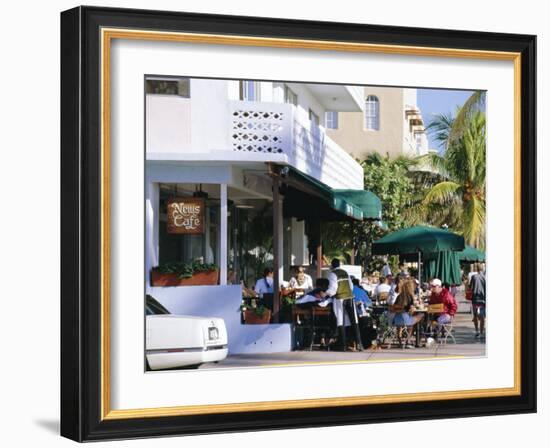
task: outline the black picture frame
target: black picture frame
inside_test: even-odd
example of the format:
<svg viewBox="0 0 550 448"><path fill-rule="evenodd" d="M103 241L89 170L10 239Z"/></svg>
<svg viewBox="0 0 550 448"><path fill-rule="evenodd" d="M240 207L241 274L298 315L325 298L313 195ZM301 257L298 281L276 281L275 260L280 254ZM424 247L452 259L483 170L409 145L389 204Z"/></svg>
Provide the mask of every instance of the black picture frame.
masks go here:
<svg viewBox="0 0 550 448"><path fill-rule="evenodd" d="M536 36L526 35L293 20L92 7L78 7L61 13L61 331L61 435L77 441L113 439L322 426L536 412L536 372L536 214ZM521 312L520 395L510 396L380 404L334 406L303 409L273 410L122 419L102 419L101 332L101 255L100 248L102 204L101 191L101 113L100 30L104 27L323 41L331 41L519 53L521 57L520 113L521 131L521 230Z"/></svg>

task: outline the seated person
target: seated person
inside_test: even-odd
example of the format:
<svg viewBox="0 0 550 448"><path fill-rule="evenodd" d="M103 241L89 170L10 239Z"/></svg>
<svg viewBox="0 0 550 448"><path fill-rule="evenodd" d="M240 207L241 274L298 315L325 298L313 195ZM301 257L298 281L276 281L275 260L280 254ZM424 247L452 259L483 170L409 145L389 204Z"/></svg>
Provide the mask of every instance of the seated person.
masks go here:
<svg viewBox="0 0 550 448"><path fill-rule="evenodd" d="M374 295L379 301L382 294L383 295L387 298L392 289L391 284L392 277L391 276L382 277L374 292Z"/></svg>
<svg viewBox="0 0 550 448"><path fill-rule="evenodd" d="M313 290L313 281L310 275L305 272L306 270L304 266L297 266L296 269L296 275L290 279L289 283L289 287L296 291L298 296L304 293L307 293Z"/></svg>
<svg viewBox="0 0 550 448"><path fill-rule="evenodd" d="M398 275L400 275L406 278L408 278L410 275L405 264L406 263L401 262L400 264L399 262L399 271Z"/></svg>
<svg viewBox="0 0 550 448"><path fill-rule="evenodd" d="M296 305L305 306L326 306L330 303L330 299L327 299L326 292L329 286L329 280L324 278L320 278L316 280L315 288L305 295L295 301Z"/></svg>
<svg viewBox="0 0 550 448"><path fill-rule="evenodd" d="M367 316L366 307L372 306L372 302L367 293L360 285L359 279L352 277L352 281L353 287L352 292L354 296L354 301L356 305L359 317Z"/></svg>
<svg viewBox="0 0 550 448"><path fill-rule="evenodd" d="M262 278L258 279L255 285L254 290L260 299L259 304L273 310L274 282L274 277L273 279L274 271L272 268L266 267L264 270L264 274Z"/></svg>
<svg viewBox="0 0 550 448"><path fill-rule="evenodd" d="M367 290L370 295L371 299L374 296L376 289L380 283L380 281L379 277L375 276L372 276L370 280L370 290Z"/></svg>
<svg viewBox="0 0 550 448"><path fill-rule="evenodd" d="M399 285L399 291L395 299L394 306L402 308L402 312L395 313L392 324L399 327L398 337L400 344L407 348L413 348L409 341L412 337L413 329L423 318L423 313L414 314L413 316L415 296L414 292L415 286L415 282L408 279L403 279ZM402 332L404 327L407 327L407 339L403 345L401 342Z"/></svg>
<svg viewBox="0 0 550 448"><path fill-rule="evenodd" d="M398 295L401 291L405 283L405 282L409 280L400 275L399 275L395 277L395 280L393 284L391 284L391 288L387 302L390 305L394 304Z"/></svg>
<svg viewBox="0 0 550 448"><path fill-rule="evenodd" d="M435 278L430 282L431 292L429 303L430 305L439 304L443 304L443 312L437 315L437 325L440 326L451 322L452 318L457 313L457 304L454 297L453 297L448 289L443 288L441 280Z"/></svg>
<svg viewBox="0 0 550 448"><path fill-rule="evenodd" d="M366 307L372 305L372 302L367 292L360 285L359 279L352 277L352 280L353 288L352 292L354 296L354 300L357 302L361 302L365 303Z"/></svg>
<svg viewBox="0 0 550 448"><path fill-rule="evenodd" d="M273 280L274 270L271 268L267 267L264 269L264 273L263 277L257 280L254 290L259 297L263 297L265 293L273 294Z"/></svg>

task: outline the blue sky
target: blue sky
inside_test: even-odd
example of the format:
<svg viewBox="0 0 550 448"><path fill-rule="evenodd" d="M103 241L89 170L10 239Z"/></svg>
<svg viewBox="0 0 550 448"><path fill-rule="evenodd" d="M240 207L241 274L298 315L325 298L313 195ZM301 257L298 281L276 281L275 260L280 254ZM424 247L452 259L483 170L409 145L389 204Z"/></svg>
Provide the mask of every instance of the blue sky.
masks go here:
<svg viewBox="0 0 550 448"><path fill-rule="evenodd" d="M426 126L430 123L434 115L442 113L447 114L451 113L454 115L457 106L462 106L474 91L461 90L427 89L417 89L417 104L420 109ZM441 149L428 133L429 148Z"/></svg>

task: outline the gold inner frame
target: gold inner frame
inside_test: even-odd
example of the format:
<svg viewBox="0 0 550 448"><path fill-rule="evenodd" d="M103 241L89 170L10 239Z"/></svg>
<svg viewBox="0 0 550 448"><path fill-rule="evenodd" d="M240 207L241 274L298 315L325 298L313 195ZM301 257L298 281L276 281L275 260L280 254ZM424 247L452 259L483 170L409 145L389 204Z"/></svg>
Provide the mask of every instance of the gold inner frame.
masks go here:
<svg viewBox="0 0 550 448"><path fill-rule="evenodd" d="M235 412L293 409L405 402L512 396L521 394L521 284L520 271L521 249L521 77L521 53L475 50L327 41L186 33L146 31L130 29L101 28L101 157L101 283L101 420L192 415ZM514 327L514 387L506 388L364 396L222 404L115 410L110 408L110 295L110 102L110 52L112 39L120 39L248 46L391 54L513 61L514 65L514 264L515 271L514 308L516 319Z"/></svg>

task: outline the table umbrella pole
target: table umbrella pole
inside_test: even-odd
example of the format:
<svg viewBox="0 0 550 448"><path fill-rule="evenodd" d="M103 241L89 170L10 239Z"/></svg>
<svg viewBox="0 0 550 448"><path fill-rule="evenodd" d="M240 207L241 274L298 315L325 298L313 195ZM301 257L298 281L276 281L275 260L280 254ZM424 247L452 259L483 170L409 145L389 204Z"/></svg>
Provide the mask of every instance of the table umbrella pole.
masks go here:
<svg viewBox="0 0 550 448"><path fill-rule="evenodd" d="M418 251L418 277L419 287L419 291L421 291L422 280L421 279L421 251Z"/></svg>

